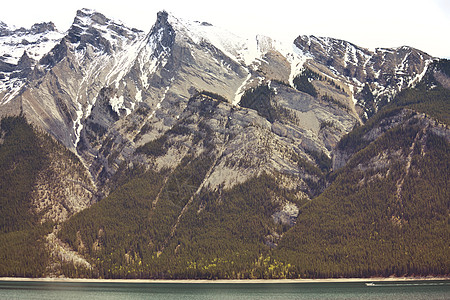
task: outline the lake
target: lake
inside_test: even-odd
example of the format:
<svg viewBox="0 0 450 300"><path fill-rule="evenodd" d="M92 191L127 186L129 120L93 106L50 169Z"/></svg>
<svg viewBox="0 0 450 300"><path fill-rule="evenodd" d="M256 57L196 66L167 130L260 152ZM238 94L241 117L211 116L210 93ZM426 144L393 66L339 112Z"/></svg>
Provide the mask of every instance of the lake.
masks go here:
<svg viewBox="0 0 450 300"><path fill-rule="evenodd" d="M87 299L91 300L102 299L242 299L369 299L406 299L410 300L421 299L450 299L450 281L390 281L374 282L374 286L368 286L363 282L350 282L264 283L179 283L95 282L12 281L0 281L0 299L75 299L80 300Z"/></svg>

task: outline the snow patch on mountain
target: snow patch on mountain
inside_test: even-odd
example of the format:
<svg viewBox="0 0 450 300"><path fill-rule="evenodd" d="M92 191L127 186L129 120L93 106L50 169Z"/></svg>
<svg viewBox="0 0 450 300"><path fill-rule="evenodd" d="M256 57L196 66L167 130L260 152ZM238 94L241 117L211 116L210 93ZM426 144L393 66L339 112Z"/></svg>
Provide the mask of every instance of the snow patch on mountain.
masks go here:
<svg viewBox="0 0 450 300"><path fill-rule="evenodd" d="M249 65L260 55L256 50L256 41L252 41L238 36L224 29L217 27L205 22L193 21L189 21L174 17L171 13L167 19L177 32L182 33L183 36L188 37L195 43L198 44L205 41L213 45L237 63Z"/></svg>
<svg viewBox="0 0 450 300"><path fill-rule="evenodd" d="M248 76L247 77L243 82L239 88L238 88L236 92L235 97L232 103L234 106L238 105L241 99L241 98L245 91L245 87L250 80L252 76L250 72L248 72Z"/></svg>
<svg viewBox="0 0 450 300"><path fill-rule="evenodd" d="M16 29L13 27L7 27L9 34L0 37L0 61L13 65L17 65L25 51L29 57L36 61L37 61L45 55L63 38L64 34L56 30L47 30L43 32L38 32L31 29Z"/></svg>
<svg viewBox="0 0 450 300"><path fill-rule="evenodd" d="M140 70L140 78L142 86L148 90L149 84L148 80L150 75L154 73L159 67L164 67L167 63L168 57L170 53L170 49L162 43L164 32L164 28L159 28L156 32L156 34L152 34L147 37L147 39L141 48L137 59ZM158 47L162 47L162 51L157 51Z"/></svg>
<svg viewBox="0 0 450 300"><path fill-rule="evenodd" d="M428 59L426 60L425 61L425 66L423 70L420 74L416 74L413 78L411 78L408 84L408 87L413 87L422 80L422 79L426 73L430 64L435 60L431 59Z"/></svg>
<svg viewBox="0 0 450 300"><path fill-rule="evenodd" d="M24 68L33 68L41 58L53 48L63 38L64 34L56 30L53 23L42 23L33 25L30 29L18 28L1 23L0 46L0 103L5 104L18 95L21 89L24 85L26 81L23 77L21 73Z"/></svg>

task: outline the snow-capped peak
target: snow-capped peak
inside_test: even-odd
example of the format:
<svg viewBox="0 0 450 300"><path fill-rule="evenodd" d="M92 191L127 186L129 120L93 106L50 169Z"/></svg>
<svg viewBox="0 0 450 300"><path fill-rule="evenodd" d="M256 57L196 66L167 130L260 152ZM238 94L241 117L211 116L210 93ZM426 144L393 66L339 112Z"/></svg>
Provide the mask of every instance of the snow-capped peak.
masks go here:
<svg viewBox="0 0 450 300"><path fill-rule="evenodd" d="M157 14L160 16L164 16L167 18L167 22L170 24L177 34L177 39L183 41L188 42L189 40L197 44L201 44L202 42L206 42L212 45L229 57L239 63L249 64L253 61L255 57L253 52L256 50L256 41L240 37L222 28L213 25L207 22L185 20L177 17L164 11ZM251 52L254 55L250 55Z"/></svg>
<svg viewBox="0 0 450 300"><path fill-rule="evenodd" d="M184 41L189 44L190 43L200 44L206 42L214 46L227 56L236 62L242 65L249 66L269 51L277 51L287 58L290 62L298 60L298 56L302 55L299 50L294 47L293 43L284 43L262 35L258 35L251 37L242 37L230 32L227 30L204 21L192 21L179 18L170 13L163 11L158 14L158 19L157 23L167 22L175 31L177 35L177 40Z"/></svg>
<svg viewBox="0 0 450 300"><path fill-rule="evenodd" d="M13 27L8 27L5 23L0 37L0 59L5 62L11 64L16 65L25 51L33 60L37 61L54 47L54 45L60 41L64 34L56 30L53 23L49 22L50 23L41 23L33 25L30 29L23 29L25 28L16 29Z"/></svg>
<svg viewBox="0 0 450 300"><path fill-rule="evenodd" d="M52 22L40 23L34 25L29 29L21 28L17 28L13 26L9 26L4 23L0 23L0 62L2 66L0 70L0 94L4 92L0 99L0 103L5 103L12 99L19 91L25 82L26 72L22 74L23 69L30 69L62 39L64 34L58 31Z"/></svg>
<svg viewBox="0 0 450 300"><path fill-rule="evenodd" d="M68 38L71 43L76 44L76 48L81 49L85 48L86 44L90 44L99 50L110 53L117 44L121 44L127 40L133 40L137 38L139 34L142 34L142 31L133 28L129 28L120 21L107 18L102 14L94 10L88 9L85 8L77 11L76 16L72 25L68 32Z"/></svg>
<svg viewBox="0 0 450 300"><path fill-rule="evenodd" d="M73 24L85 26L91 26L92 24L105 25L111 22L117 23L121 24L121 22L117 22L109 19L102 14L96 11L91 9L84 8L82 9L77 11L76 14Z"/></svg>

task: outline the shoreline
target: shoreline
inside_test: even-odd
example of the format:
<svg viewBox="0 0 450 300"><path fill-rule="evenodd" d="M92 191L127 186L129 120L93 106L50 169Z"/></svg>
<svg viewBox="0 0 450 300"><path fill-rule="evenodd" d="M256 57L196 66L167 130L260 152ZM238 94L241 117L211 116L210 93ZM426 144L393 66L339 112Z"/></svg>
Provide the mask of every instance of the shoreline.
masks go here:
<svg viewBox="0 0 450 300"><path fill-rule="evenodd" d="M246 284L250 283L255 284L261 284L300 283L346 283L369 282L388 282L411 281L443 281L450 280L450 277L389 277L385 278L381 277L365 278L337 278L315 279L219 279L215 280L201 279L97 279L75 278L54 278L50 277L38 278L10 277L0 277L0 281L13 282L32 282L77 283L154 283L169 283L180 284L184 283L189 284L196 283L200 284L205 283L209 283L222 284L226 283L241 284Z"/></svg>

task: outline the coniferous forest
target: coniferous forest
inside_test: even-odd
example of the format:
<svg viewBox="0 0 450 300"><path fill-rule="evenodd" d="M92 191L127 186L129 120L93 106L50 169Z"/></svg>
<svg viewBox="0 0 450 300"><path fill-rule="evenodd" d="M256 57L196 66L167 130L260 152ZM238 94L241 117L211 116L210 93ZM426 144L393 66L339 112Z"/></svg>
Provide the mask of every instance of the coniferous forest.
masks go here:
<svg viewBox="0 0 450 300"><path fill-rule="evenodd" d="M108 196L59 225L58 238L89 261L90 268L67 262L61 264L60 275L71 277L117 278L303 278L448 275L450 270L449 239L449 192L450 146L447 138L430 129L430 121L448 126L450 118L449 91L431 78L425 78L421 84L400 93L392 102L381 109L363 125L356 127L338 143L337 150L351 154L346 166L332 171L330 160L319 153L311 153L320 163L316 173L321 176L324 192L310 200L298 198L296 190L282 188L276 183L284 177L263 172L228 189L210 190L202 185L203 179L217 160L215 151L206 151L198 156L186 156L174 170L162 169L158 171L138 165L131 167L122 165L111 180L113 188ZM39 172L48 166L52 150L62 146L28 124L24 116L3 118L1 122L0 172L0 276L42 277L48 275L51 256L45 240L56 224L49 222L42 223L30 200ZM272 123L279 113L271 101L271 93L267 86L260 86L244 94L243 106L255 109ZM296 204L300 212L292 226L275 221L273 215L285 200ZM167 151L166 135L137 149L141 154L158 158ZM303 74L294 81L296 87L314 96L314 88L307 79L312 74ZM366 135L384 123L389 123L376 138L369 140ZM166 134L181 134L181 127ZM68 159L75 159L67 152Z"/></svg>

